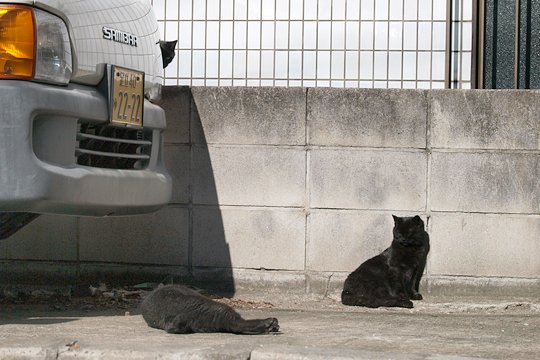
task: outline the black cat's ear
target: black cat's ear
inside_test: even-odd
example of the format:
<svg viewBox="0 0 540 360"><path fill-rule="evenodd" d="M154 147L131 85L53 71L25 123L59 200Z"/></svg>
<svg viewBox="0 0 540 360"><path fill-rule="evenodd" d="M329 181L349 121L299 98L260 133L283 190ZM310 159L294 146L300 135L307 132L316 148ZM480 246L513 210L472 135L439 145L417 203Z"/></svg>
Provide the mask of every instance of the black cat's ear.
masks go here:
<svg viewBox="0 0 540 360"><path fill-rule="evenodd" d="M171 41L164 41L160 40L157 44L159 44L162 54L162 58L163 68L165 69L170 62L174 59L175 55L175 49L177 42L177 40Z"/></svg>
<svg viewBox="0 0 540 360"><path fill-rule="evenodd" d="M413 217L413 220L415 224L419 225L423 225L423 222L421 218L419 218L421 217L417 215Z"/></svg>
<svg viewBox="0 0 540 360"><path fill-rule="evenodd" d="M392 215L392 216L394 220L394 224L397 225L401 223L401 218L394 215Z"/></svg>

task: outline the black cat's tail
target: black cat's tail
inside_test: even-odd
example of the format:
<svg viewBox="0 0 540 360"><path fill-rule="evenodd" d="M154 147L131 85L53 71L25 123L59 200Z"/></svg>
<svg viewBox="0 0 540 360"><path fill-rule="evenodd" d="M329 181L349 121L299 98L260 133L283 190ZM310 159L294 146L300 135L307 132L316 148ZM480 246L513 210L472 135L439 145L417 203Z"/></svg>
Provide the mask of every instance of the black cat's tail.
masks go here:
<svg viewBox="0 0 540 360"><path fill-rule="evenodd" d="M387 307L397 307L408 308L412 308L414 307L412 301L408 299L396 298L390 298L388 299L381 299L379 303L382 304L378 306Z"/></svg>
<svg viewBox="0 0 540 360"><path fill-rule="evenodd" d="M413 304L410 300L406 299L398 298L376 298L356 295L343 291L341 296L342 304L350 306L361 306L370 308L387 307L394 307L413 308Z"/></svg>
<svg viewBox="0 0 540 360"><path fill-rule="evenodd" d="M376 308L382 306L375 303L368 298L367 297L350 294L343 292L341 298L342 305L343 304L349 306L362 306L372 308Z"/></svg>
<svg viewBox="0 0 540 360"><path fill-rule="evenodd" d="M341 295L341 300L342 304L352 306L354 306L355 300L356 300L352 294L346 293L344 290Z"/></svg>
<svg viewBox="0 0 540 360"><path fill-rule="evenodd" d="M350 306L358 306L375 307L379 307L377 306L373 306L367 297L358 295L356 294L349 293L348 291L344 290L341 295L341 300L342 304Z"/></svg>

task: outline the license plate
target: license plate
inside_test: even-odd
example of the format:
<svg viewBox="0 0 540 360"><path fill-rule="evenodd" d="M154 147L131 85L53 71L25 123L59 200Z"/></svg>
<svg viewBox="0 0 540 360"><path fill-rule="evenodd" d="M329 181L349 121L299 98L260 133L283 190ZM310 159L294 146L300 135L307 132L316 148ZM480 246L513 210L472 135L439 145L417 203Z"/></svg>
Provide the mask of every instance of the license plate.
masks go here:
<svg viewBox="0 0 540 360"><path fill-rule="evenodd" d="M110 119L113 124L119 124L142 127L143 123L144 84L144 73L142 72L116 66L112 66L111 71L112 76L111 93Z"/></svg>

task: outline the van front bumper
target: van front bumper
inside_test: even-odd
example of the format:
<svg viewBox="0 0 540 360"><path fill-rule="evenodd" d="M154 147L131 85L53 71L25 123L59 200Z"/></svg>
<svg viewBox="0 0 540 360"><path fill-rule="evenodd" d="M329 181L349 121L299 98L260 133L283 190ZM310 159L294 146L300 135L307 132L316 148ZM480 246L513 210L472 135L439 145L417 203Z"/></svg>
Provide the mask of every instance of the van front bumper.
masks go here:
<svg viewBox="0 0 540 360"><path fill-rule="evenodd" d="M45 213L90 216L123 215L145 213L159 209L169 202L172 189L172 181L163 164L163 132L165 128L165 115L163 109L145 100L144 109L144 130L151 138L151 152L143 169L115 169L78 165L76 155L76 149L79 141L77 133L81 123L108 126L108 106L106 97L93 87L73 84L63 87L16 80L0 80L0 211Z"/></svg>

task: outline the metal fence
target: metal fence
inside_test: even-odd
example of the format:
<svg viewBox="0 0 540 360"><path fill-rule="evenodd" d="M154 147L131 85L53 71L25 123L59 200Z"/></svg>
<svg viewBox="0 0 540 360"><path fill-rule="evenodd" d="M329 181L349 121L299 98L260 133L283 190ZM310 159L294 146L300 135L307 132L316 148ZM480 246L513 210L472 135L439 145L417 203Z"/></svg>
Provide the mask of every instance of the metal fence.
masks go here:
<svg viewBox="0 0 540 360"><path fill-rule="evenodd" d="M475 68L474 64L476 60L473 54L474 49L473 40L475 38L473 17L475 12L473 0L448 0L447 11L447 33L447 53L449 54L447 58L447 73L446 77L447 81L446 87L451 88L470 88L473 81Z"/></svg>
<svg viewBox="0 0 540 360"><path fill-rule="evenodd" d="M450 87L469 88L471 83L472 17L472 0L206 0L152 0L161 29L162 37L168 40L179 39L175 59L165 70L165 85L214 86L271 86L393 88L437 88Z"/></svg>

